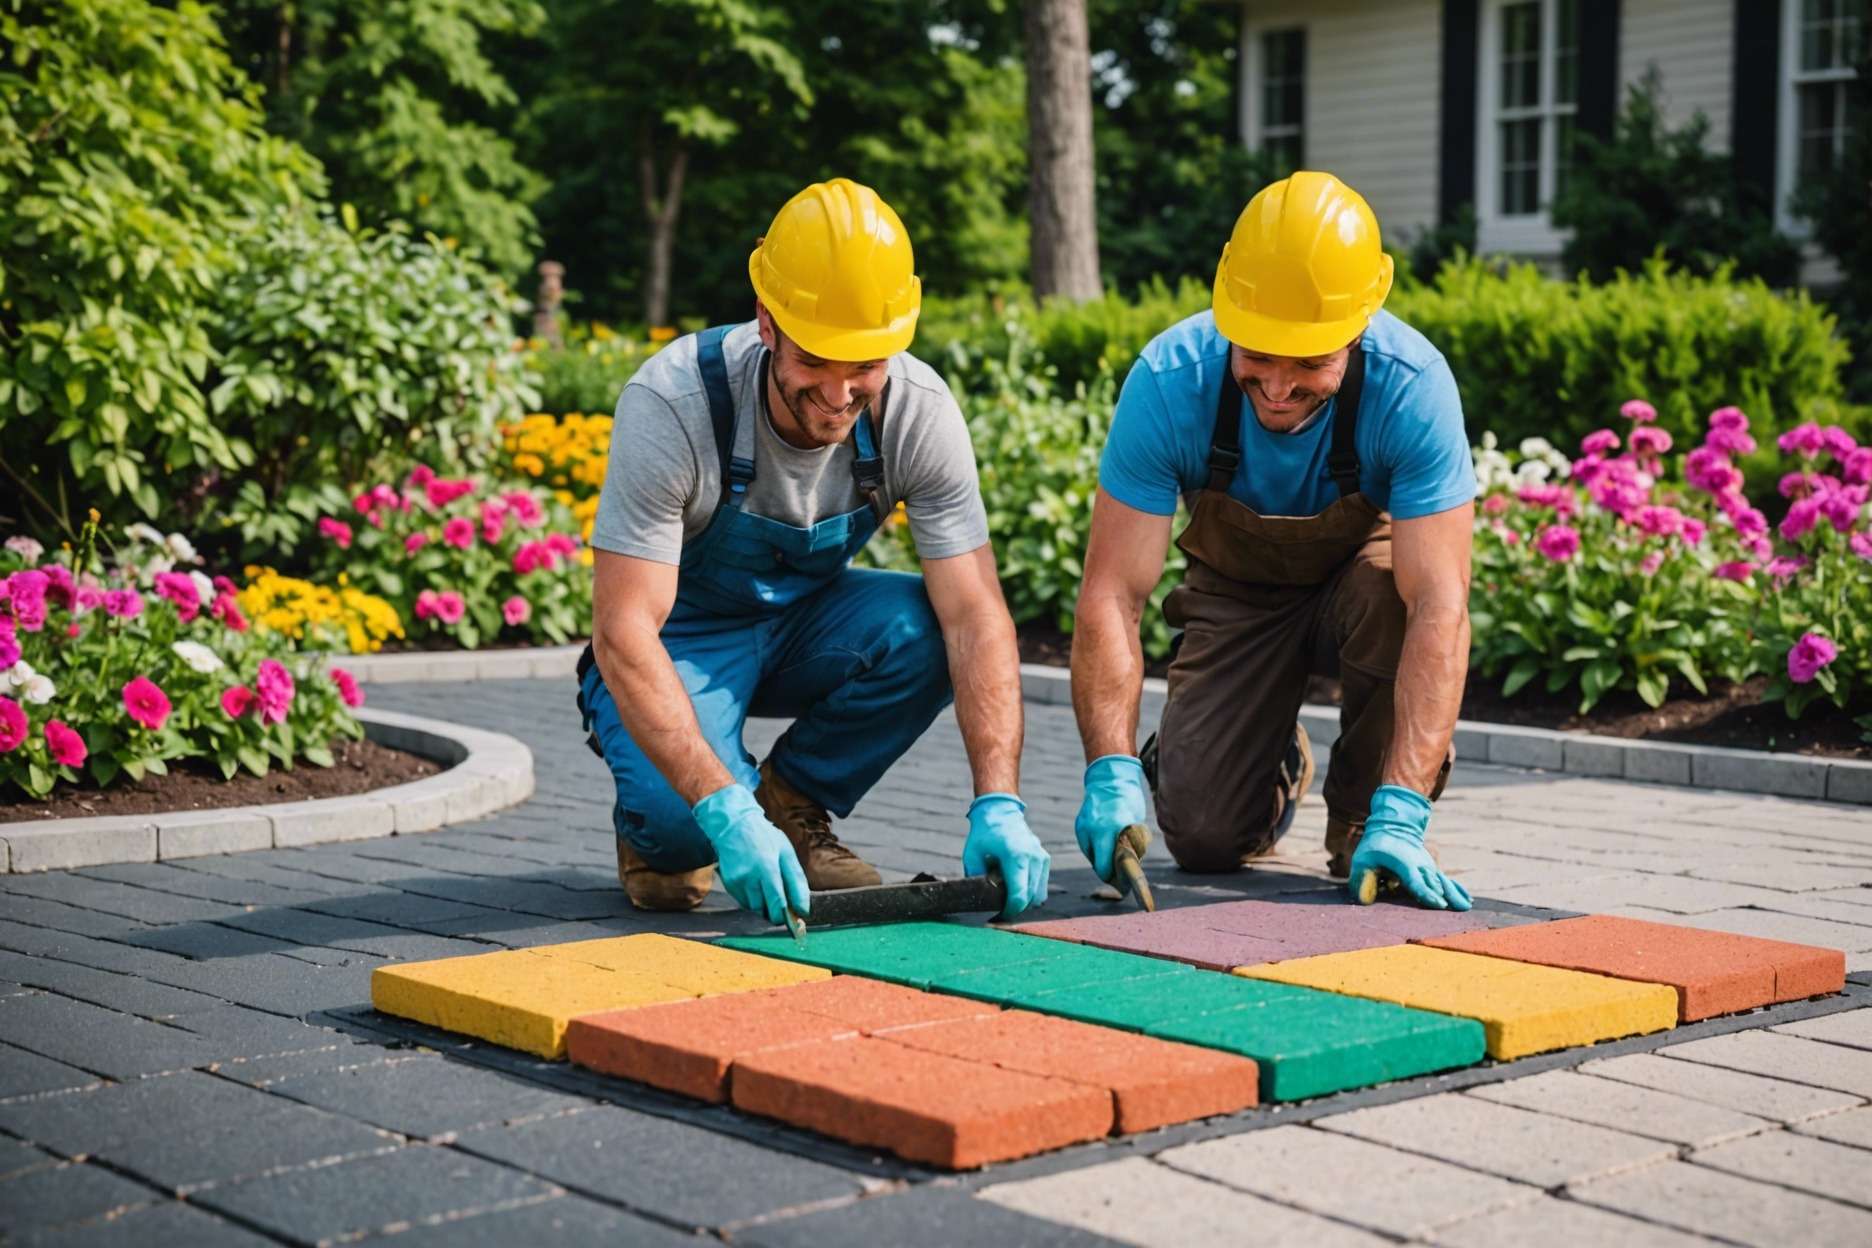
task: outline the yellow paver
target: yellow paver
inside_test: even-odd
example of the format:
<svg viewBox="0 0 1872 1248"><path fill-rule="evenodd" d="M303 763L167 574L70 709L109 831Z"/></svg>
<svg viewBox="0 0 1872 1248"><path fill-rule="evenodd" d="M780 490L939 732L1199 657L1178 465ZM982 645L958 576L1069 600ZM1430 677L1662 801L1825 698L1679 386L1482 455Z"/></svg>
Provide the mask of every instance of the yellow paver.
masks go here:
<svg viewBox="0 0 1872 1248"><path fill-rule="evenodd" d="M564 1058L564 1034L571 1019L587 1014L705 996L765 989L830 978L830 971L656 934L636 935L382 967L372 973L372 1001L379 1011L553 1059Z"/></svg>
<svg viewBox="0 0 1872 1248"><path fill-rule="evenodd" d="M1401 945L1235 969L1235 975L1309 987L1477 1019L1483 1023L1489 1056L1504 1059L1669 1029L1677 1022L1676 993L1669 987L1426 947Z"/></svg>
<svg viewBox="0 0 1872 1248"><path fill-rule="evenodd" d="M527 952L542 957L576 961L626 974L642 976L692 990L697 995L758 990L829 979L831 970L757 955L694 940L650 933L539 946Z"/></svg>

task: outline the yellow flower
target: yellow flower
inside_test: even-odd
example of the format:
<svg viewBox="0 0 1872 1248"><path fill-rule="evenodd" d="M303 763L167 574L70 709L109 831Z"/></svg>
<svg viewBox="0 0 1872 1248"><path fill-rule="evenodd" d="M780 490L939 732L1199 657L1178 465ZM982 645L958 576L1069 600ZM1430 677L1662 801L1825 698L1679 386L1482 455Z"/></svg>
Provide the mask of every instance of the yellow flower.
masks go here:
<svg viewBox="0 0 1872 1248"><path fill-rule="evenodd" d="M246 569L247 582L237 597L243 610L263 630L281 633L297 640L314 639L326 644L345 644L353 654L378 651L386 638L405 636L397 610L385 600L347 585L342 573L338 590L296 578L282 576L271 569L251 566Z"/></svg>

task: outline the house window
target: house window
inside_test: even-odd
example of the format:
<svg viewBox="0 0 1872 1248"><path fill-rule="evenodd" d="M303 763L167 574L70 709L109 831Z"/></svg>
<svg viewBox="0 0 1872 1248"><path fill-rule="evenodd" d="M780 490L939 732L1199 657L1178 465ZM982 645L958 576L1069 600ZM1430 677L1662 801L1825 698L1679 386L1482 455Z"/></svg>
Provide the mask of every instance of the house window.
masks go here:
<svg viewBox="0 0 1872 1248"><path fill-rule="evenodd" d="M1277 175L1283 176L1303 167L1305 159L1304 128L1305 30L1296 28L1263 32L1260 38L1261 68L1257 146L1272 160Z"/></svg>
<svg viewBox="0 0 1872 1248"><path fill-rule="evenodd" d="M1495 216L1526 217L1538 215L1565 183L1578 100L1579 56L1578 0L1510 0L1497 8L1492 53L1494 165Z"/></svg>
<svg viewBox="0 0 1872 1248"><path fill-rule="evenodd" d="M1863 45L1867 14L1866 0L1800 0L1796 52L1792 80L1795 109L1795 184L1828 175L1834 169L1849 136L1848 94Z"/></svg>

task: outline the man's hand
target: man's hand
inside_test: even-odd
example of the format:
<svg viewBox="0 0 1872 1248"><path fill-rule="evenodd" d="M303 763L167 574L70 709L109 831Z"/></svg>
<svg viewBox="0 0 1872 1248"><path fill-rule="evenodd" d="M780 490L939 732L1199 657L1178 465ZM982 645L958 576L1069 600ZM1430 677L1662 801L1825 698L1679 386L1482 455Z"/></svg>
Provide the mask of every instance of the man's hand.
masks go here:
<svg viewBox="0 0 1872 1248"><path fill-rule="evenodd" d="M965 876L984 876L991 866L999 871L1006 886L1007 902L1001 917L1012 918L1031 906L1045 904L1050 874L1050 857L1029 828L1024 815L1025 805L1019 798L1007 793L990 793L977 797L968 808L969 828L962 859Z"/></svg>
<svg viewBox="0 0 1872 1248"><path fill-rule="evenodd" d="M729 784L694 805L693 814L716 851L723 886L739 905L784 926L788 907L801 916L810 912L810 890L794 850L787 837L764 816L752 792L741 784Z"/></svg>
<svg viewBox="0 0 1872 1248"><path fill-rule="evenodd" d="M1107 883L1113 882L1113 860L1117 838L1127 826L1146 822L1145 781L1142 765L1136 757L1124 754L1112 754L1097 758L1086 768L1084 779L1085 794L1075 824L1075 834L1079 847L1100 878Z"/></svg>
<svg viewBox="0 0 1872 1248"><path fill-rule="evenodd" d="M1467 911L1472 905L1469 893L1458 883L1440 870L1423 843L1432 807L1428 799L1413 790L1394 785L1382 785L1373 793L1368 820L1350 863L1348 887L1354 898L1364 905L1376 901L1384 872L1396 878L1425 908Z"/></svg>

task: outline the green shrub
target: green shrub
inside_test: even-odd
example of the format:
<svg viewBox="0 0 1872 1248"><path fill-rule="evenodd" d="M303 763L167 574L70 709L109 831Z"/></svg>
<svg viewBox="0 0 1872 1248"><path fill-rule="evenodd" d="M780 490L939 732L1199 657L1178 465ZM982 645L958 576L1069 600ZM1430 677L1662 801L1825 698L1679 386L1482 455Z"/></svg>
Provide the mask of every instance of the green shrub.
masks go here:
<svg viewBox="0 0 1872 1248"><path fill-rule="evenodd" d="M564 348L554 348L537 339L530 339L522 361L528 377L538 392L536 411L557 416L613 412L625 384L658 345L620 335L596 322L588 327L574 325L566 331Z"/></svg>
<svg viewBox="0 0 1872 1248"><path fill-rule="evenodd" d="M202 385L217 357L212 337L227 283L240 271L259 219L323 190L318 164L292 144L266 135L255 89L229 61L209 8L187 0L170 9L142 0L63 0L54 4L8 4L0 12L0 44L10 52L0 74L0 386L0 469L26 501L8 521L73 540L87 505L96 505L114 522L159 514L167 503L164 473L241 469L247 459L210 411Z"/></svg>

